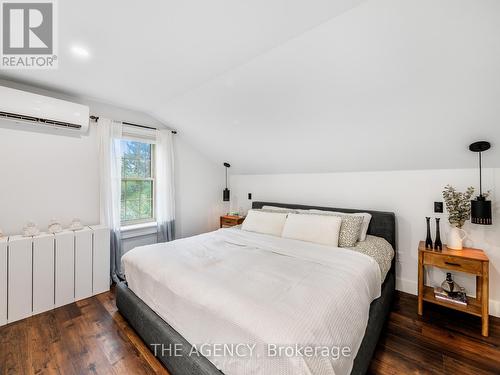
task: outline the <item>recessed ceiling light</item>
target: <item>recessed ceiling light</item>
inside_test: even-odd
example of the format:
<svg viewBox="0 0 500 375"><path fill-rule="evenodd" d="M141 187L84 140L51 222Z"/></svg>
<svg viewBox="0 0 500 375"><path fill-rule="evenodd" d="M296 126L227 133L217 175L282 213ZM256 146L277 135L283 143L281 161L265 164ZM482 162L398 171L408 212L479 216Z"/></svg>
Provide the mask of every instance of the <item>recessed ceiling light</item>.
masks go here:
<svg viewBox="0 0 500 375"><path fill-rule="evenodd" d="M89 53L88 49L85 48L81 46L80 46L75 45L71 47L71 51L73 54L74 55L80 58L86 58L90 57L90 53Z"/></svg>

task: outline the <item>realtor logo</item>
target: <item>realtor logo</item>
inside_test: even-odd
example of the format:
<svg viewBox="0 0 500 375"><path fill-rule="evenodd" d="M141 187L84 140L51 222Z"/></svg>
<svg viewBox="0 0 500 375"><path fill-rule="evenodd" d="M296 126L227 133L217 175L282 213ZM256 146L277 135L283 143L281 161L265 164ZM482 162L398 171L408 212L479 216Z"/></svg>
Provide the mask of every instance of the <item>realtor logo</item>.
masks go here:
<svg viewBox="0 0 500 375"><path fill-rule="evenodd" d="M55 3L51 0L26 2L22 2L18 0L0 0L1 4L2 35L1 62L1 68L6 69L52 69L57 68L57 62L55 32Z"/></svg>

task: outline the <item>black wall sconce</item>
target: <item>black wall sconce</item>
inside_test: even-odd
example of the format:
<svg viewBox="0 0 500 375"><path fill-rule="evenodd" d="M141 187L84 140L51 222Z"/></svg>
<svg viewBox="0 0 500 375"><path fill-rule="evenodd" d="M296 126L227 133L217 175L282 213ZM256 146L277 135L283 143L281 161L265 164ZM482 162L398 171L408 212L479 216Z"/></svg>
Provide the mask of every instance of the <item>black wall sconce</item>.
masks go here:
<svg viewBox="0 0 500 375"><path fill-rule="evenodd" d="M230 164L226 162L223 163L223 164L226 169L225 170L225 176L226 186L224 190L223 191L223 201L230 201L230 191L227 186L228 186L227 182L227 178L228 168L230 168Z"/></svg>
<svg viewBox="0 0 500 375"><path fill-rule="evenodd" d="M480 188L479 196L476 197L476 199L471 201L471 222L475 224L488 225L492 225L492 208L491 201L487 200L487 194L483 196L482 189L482 152L489 150L491 146L489 142L485 141L480 141L472 143L469 147L469 151L475 152L479 154L479 166Z"/></svg>

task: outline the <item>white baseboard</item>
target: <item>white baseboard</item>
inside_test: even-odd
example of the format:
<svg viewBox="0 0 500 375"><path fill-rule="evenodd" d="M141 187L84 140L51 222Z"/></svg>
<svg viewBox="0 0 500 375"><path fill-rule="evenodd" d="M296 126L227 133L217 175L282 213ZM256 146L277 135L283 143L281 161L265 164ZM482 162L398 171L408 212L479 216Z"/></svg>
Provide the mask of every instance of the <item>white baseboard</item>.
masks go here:
<svg viewBox="0 0 500 375"><path fill-rule="evenodd" d="M496 300L491 300L490 298L489 305L489 315L495 316L496 317L500 317L500 301Z"/></svg>
<svg viewBox="0 0 500 375"><path fill-rule="evenodd" d="M412 280L400 278L396 278L396 289L403 292L415 295L419 294L418 293L418 291L417 282L416 282Z"/></svg>
<svg viewBox="0 0 500 375"><path fill-rule="evenodd" d="M417 282L412 280L400 278L396 278L396 289L403 292L415 295L418 293L418 289ZM500 301L490 299L489 304L489 314L496 317L500 317Z"/></svg>

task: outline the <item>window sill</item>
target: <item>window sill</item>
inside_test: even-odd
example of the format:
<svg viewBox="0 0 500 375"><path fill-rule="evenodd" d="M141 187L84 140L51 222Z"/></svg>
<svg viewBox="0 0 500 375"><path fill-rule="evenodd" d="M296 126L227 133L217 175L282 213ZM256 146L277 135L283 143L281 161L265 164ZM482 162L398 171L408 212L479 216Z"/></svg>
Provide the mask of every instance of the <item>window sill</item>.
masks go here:
<svg viewBox="0 0 500 375"><path fill-rule="evenodd" d="M131 225L127 225L122 227L121 228L122 239L132 238L141 236L157 234L157 222L147 222L149 223L144 223Z"/></svg>

